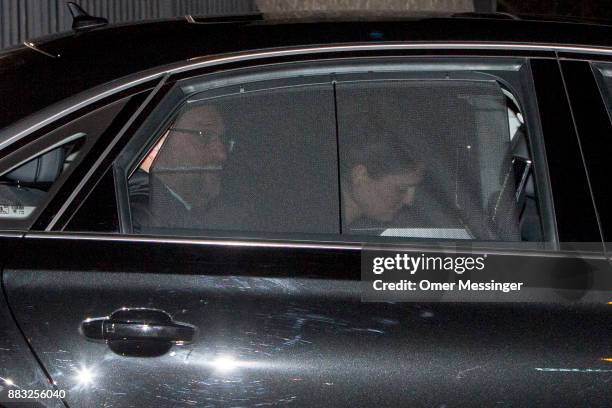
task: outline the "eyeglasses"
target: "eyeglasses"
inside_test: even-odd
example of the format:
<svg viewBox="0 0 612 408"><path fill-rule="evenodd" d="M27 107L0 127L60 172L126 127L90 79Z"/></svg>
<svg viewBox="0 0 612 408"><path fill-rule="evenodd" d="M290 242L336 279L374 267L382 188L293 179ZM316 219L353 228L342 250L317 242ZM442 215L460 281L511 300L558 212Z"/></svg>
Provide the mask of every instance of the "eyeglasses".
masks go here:
<svg viewBox="0 0 612 408"><path fill-rule="evenodd" d="M210 133L204 132L200 130L173 127L168 129L169 131L186 134L197 136L201 137L207 145L215 140L217 137L226 148L228 152L232 152L235 144L235 140L227 138L221 135Z"/></svg>

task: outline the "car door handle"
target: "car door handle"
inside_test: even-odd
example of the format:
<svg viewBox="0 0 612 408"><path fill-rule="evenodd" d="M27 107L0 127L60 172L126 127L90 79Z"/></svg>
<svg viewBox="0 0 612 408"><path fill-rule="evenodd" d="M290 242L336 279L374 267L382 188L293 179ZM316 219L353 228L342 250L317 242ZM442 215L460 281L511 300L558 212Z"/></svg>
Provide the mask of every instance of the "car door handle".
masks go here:
<svg viewBox="0 0 612 408"><path fill-rule="evenodd" d="M86 338L106 342L112 350L123 355L140 355L144 352L150 355L159 355L165 353L174 344L180 345L192 342L196 331L195 327L186 323L174 322L169 314L161 310L149 309L119 309L107 317L86 319L81 326L81 332Z"/></svg>

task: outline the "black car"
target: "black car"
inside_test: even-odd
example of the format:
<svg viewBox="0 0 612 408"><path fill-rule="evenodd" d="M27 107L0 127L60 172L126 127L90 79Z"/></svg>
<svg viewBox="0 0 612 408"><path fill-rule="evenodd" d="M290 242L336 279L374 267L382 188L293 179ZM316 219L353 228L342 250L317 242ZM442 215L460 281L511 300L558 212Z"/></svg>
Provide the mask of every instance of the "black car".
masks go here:
<svg viewBox="0 0 612 408"><path fill-rule="evenodd" d="M219 18L189 18L111 27L94 20L70 34L32 41L0 55L0 221L2 284L0 303L0 405L33 402L49 407L264 406L597 406L612 406L612 278L607 243L612 233L612 188L609 179L612 150L612 27L604 25L516 19L505 15L402 18L272 20L257 15ZM373 266L401 269L389 252L411 256L421 295L387 284ZM427 277L438 262L451 262L452 275L472 279L458 292ZM503 286L503 281L524 283L524 290Z"/></svg>

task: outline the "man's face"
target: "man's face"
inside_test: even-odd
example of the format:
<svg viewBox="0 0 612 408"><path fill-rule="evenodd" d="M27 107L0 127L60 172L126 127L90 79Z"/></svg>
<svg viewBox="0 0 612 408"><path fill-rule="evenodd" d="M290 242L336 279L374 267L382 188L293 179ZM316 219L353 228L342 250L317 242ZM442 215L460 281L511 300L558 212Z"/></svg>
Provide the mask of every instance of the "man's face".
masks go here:
<svg viewBox="0 0 612 408"><path fill-rule="evenodd" d="M172 138L176 148L182 152L183 156L181 162L186 167L191 167L211 171L212 173L222 170L224 164L227 159L227 149L222 139L225 132L225 128L221 117L217 110L209 106L200 106L189 110L179 117L172 127L170 128L168 137Z"/></svg>
<svg viewBox="0 0 612 408"><path fill-rule="evenodd" d="M423 167L419 166L413 169L409 169L377 178L374 178L369 175L366 167L362 165L358 165L353 169L351 177L352 187L351 185L352 196L355 202L358 206L362 215L374 220L381 222L385 222L392 221L396 215L403 207L412 205L414 201L416 188L421 183L423 176Z"/></svg>
<svg viewBox="0 0 612 408"><path fill-rule="evenodd" d="M224 125L221 117L217 110L209 106L199 106L188 110L176 120L160 143L156 147L163 145L163 154L161 158L164 167L188 170L184 177L177 178L177 181L168 187L195 206L201 208L206 207L220 195L222 171L228 156L228 148L223 139L225 131ZM151 162L155 163L153 157Z"/></svg>

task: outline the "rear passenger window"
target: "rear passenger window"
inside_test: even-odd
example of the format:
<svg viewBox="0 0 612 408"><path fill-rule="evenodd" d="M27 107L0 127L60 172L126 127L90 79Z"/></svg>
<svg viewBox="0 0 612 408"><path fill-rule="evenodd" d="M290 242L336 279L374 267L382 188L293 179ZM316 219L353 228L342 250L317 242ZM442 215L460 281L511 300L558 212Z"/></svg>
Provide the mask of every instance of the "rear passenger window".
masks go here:
<svg viewBox="0 0 612 408"><path fill-rule="evenodd" d="M201 83L181 88L193 92L159 123L166 123L148 140L148 147L128 173L129 209L132 232L145 234L212 235L225 232L232 236L294 236L346 239L415 239L500 241L507 242L544 240L526 117L516 96L505 83L488 74L473 73L448 75L442 72L433 74L343 73L327 72L311 82L298 78L224 86L193 93L195 89L208 89Z"/></svg>
<svg viewBox="0 0 612 408"><path fill-rule="evenodd" d="M329 84L282 87L252 90L246 85L237 93L195 94L183 104L129 179L130 204L133 230L139 232L189 233L195 231L237 231L283 233L339 233L336 146L333 87Z"/></svg>
<svg viewBox="0 0 612 408"><path fill-rule="evenodd" d="M337 89L343 223L343 233L424 238L521 241L518 194L520 186L515 173L519 158L513 156L513 147L521 143L523 123L521 113L509 108L508 98L496 81L474 81L382 80L338 83Z"/></svg>

